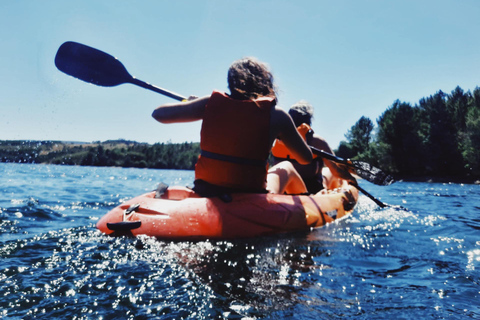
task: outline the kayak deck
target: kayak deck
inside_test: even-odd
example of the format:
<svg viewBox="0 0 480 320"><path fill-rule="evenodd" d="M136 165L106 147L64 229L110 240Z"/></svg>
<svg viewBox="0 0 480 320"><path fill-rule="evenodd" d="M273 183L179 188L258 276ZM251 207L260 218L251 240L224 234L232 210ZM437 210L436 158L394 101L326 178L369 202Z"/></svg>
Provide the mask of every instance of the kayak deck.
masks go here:
<svg viewBox="0 0 480 320"><path fill-rule="evenodd" d="M225 202L218 197L208 198L199 197L196 193L186 187L170 187L157 199L155 191L136 197L114 208L98 221L97 228L103 233L114 236L127 235L135 236L140 235L146 235L164 239L186 240L191 239L223 239L255 237L280 233L304 230L319 227L332 222L350 213L358 198L358 190L350 186L347 190L309 196L305 195L257 194L232 194L231 202Z"/></svg>

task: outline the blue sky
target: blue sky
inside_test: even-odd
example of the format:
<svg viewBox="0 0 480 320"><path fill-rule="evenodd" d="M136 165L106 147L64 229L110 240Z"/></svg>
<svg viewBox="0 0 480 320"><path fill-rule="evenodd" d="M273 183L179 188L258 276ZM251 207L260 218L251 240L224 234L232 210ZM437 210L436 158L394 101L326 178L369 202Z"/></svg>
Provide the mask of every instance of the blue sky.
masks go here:
<svg viewBox="0 0 480 320"><path fill-rule="evenodd" d="M58 1L0 1L0 120L0 140L21 139L37 140L100 141L119 138L149 143L199 141L200 122L163 125L153 120L150 113L157 106L174 100L129 84L111 88L99 87L79 81L60 72L54 67L54 57L59 46L66 41L80 42L117 56L131 74L142 80L184 95L206 96L214 89L227 90L226 75L231 62L245 56L254 56L270 65L280 90L279 105L286 109L301 98L311 102L315 108L314 130L336 148L346 132L363 115L374 121L397 99L415 104L420 98L433 94L439 90L449 93L458 85L466 91L480 85L480 0L436 0L368 1L356 0L324 1L246 0L236 1L214 0L138 1L114 0Z"/></svg>

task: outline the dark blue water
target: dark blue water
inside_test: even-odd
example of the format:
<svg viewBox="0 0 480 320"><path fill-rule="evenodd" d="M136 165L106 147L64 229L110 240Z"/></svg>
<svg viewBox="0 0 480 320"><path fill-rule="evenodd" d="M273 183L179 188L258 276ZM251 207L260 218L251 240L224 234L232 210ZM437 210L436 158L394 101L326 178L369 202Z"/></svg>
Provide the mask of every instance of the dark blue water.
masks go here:
<svg viewBox="0 0 480 320"><path fill-rule="evenodd" d="M394 208L380 209L367 198L363 196L352 216L337 223L310 232L247 240L212 242L167 242L150 239L109 238L99 233L94 226L100 217L122 201L155 188L159 180L171 185L190 185L193 179L193 172L183 171L7 164L0 164L0 318L35 319L308 319L480 319L480 185L399 182L387 187L379 187L364 182L362 186L385 202L402 206L408 209Z"/></svg>

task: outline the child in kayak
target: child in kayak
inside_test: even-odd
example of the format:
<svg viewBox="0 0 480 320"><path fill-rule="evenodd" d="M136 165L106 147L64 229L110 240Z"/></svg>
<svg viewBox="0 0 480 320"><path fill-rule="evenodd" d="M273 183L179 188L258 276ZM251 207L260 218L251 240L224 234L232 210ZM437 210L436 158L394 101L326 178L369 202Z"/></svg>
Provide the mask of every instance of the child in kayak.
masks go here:
<svg viewBox="0 0 480 320"><path fill-rule="evenodd" d="M297 161L295 157L281 140L277 139L272 149L272 155L274 159L274 163L280 163L286 160L291 162L305 183L309 193L316 193L324 189L331 189L338 188L349 181L356 184L356 180L351 175L348 171L338 166L333 162L314 155L313 161L308 164L302 164ZM328 144L325 139L314 133L311 126L314 110L312 105L306 101L302 100L292 106L288 112L299 132L308 145L334 155L333 151Z"/></svg>
<svg viewBox="0 0 480 320"><path fill-rule="evenodd" d="M202 119L201 137L200 142L201 152L195 168L195 183L194 190L202 196L212 196L237 192L262 192L299 194L307 191L302 179L291 163L287 161L280 163L268 170L267 159L275 139L280 138L291 151L299 163L306 164L312 162L312 153L296 129L290 116L276 105L277 100L273 76L265 64L254 58L247 57L236 61L228 69L228 83L230 94L214 90L210 96L200 98L192 97L187 101L167 104L157 107L152 115L156 120L162 123L188 122Z"/></svg>

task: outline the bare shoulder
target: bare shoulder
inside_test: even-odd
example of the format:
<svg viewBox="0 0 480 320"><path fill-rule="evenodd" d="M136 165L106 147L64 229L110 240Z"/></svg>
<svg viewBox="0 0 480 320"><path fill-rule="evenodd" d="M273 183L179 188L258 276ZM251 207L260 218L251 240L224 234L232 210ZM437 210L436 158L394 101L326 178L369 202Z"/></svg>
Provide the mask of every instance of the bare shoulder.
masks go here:
<svg viewBox="0 0 480 320"><path fill-rule="evenodd" d="M326 140L322 137L315 133L312 135L312 138L318 141L322 141L326 143Z"/></svg>
<svg viewBox="0 0 480 320"><path fill-rule="evenodd" d="M293 136L297 135L300 137L289 114L280 107L276 107L272 110L271 115L270 123L271 137L272 139L279 138L282 140L287 139Z"/></svg>
<svg viewBox="0 0 480 320"><path fill-rule="evenodd" d="M293 123L289 115L286 111L279 107L276 107L272 110L271 115L271 125L278 127L288 126L292 123Z"/></svg>
<svg viewBox="0 0 480 320"><path fill-rule="evenodd" d="M310 145L314 147L327 152L333 154L333 150L330 147L327 141L322 137L316 134L313 134L312 138L310 141Z"/></svg>

